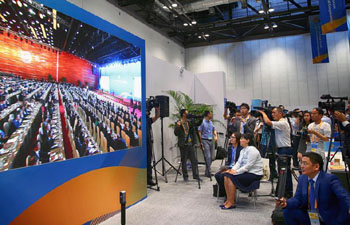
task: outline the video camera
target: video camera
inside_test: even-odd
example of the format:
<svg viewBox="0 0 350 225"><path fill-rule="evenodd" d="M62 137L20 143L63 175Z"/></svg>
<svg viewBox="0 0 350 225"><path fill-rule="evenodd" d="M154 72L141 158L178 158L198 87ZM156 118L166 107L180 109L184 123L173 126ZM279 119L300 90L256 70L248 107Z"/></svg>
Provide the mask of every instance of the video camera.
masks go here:
<svg viewBox="0 0 350 225"><path fill-rule="evenodd" d="M202 120L204 116L200 114L197 114L200 112L192 111L191 112L190 111L188 115L187 113L187 119L195 126L200 126L202 122Z"/></svg>
<svg viewBox="0 0 350 225"><path fill-rule="evenodd" d="M254 107L254 110L251 111L251 115L257 118L261 117L263 115L257 110L261 110L264 111L270 120L273 120L272 115L272 110L277 107L275 106L270 106L272 105L268 104L268 100L264 101L261 102L262 107Z"/></svg>
<svg viewBox="0 0 350 225"><path fill-rule="evenodd" d="M233 102L227 101L225 105L225 108L228 108L230 112L230 116L233 116L238 110L238 109L235 103Z"/></svg>
<svg viewBox="0 0 350 225"><path fill-rule="evenodd" d="M346 102L344 102L348 100L348 97L333 97L329 94L325 95L322 95L320 98L324 100L328 100L325 102L319 102L318 104L319 108L329 110L335 112L333 111L338 111L344 113L345 113L345 110ZM337 101L334 100L339 100Z"/></svg>
<svg viewBox="0 0 350 225"><path fill-rule="evenodd" d="M146 102L147 112L149 112L154 108L159 107L160 105L156 98L154 96L150 96L147 100Z"/></svg>

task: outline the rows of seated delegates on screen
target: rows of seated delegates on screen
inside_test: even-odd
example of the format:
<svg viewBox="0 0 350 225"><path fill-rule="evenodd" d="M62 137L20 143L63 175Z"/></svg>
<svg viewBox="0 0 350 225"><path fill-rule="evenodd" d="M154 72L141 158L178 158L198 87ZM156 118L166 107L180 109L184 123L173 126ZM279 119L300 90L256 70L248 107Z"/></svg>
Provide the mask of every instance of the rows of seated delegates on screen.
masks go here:
<svg viewBox="0 0 350 225"><path fill-rule="evenodd" d="M67 113L69 122L74 136L73 148L75 147L77 152L80 156L84 156L97 153L88 146L95 146L91 139L95 141L96 144L102 152L110 152L133 147L140 146L141 142L141 119L136 116L135 113L130 113L128 107L99 95L95 92L90 91L84 88L77 87L70 85L61 85L64 90L63 100Z"/></svg>
<svg viewBox="0 0 350 225"><path fill-rule="evenodd" d="M57 103L57 87L55 90L55 84L33 80L26 80L10 74L0 74L0 97L1 101L0 122L0 171L15 168L21 167L32 164L38 164L50 161L50 149L54 147L60 147L60 150L57 150L57 154L63 151L61 140L58 135L60 122L50 128L50 123L58 119L59 115L58 106L54 107L53 103ZM54 160L56 152L52 152L52 158ZM56 132L55 141L53 138ZM50 129L50 132L45 132ZM43 129L46 129L44 133Z"/></svg>
<svg viewBox="0 0 350 225"><path fill-rule="evenodd" d="M134 109L90 90L67 84L52 83L41 81L24 79L10 74L0 74L0 171L15 168L86 156L140 146L142 141L141 121Z"/></svg>

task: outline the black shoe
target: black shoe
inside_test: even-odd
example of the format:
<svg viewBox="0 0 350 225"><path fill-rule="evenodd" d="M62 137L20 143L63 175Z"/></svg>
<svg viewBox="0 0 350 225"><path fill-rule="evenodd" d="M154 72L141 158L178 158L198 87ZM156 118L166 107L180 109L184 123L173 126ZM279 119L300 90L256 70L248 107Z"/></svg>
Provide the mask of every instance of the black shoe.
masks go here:
<svg viewBox="0 0 350 225"><path fill-rule="evenodd" d="M151 186L155 186L157 184L155 183L151 180L152 181L148 181L147 184L147 185Z"/></svg>
<svg viewBox="0 0 350 225"><path fill-rule="evenodd" d="M195 180L200 180L198 181L203 182L203 180L201 178L197 177L193 178Z"/></svg>
<svg viewBox="0 0 350 225"><path fill-rule="evenodd" d="M184 177L184 182L188 182L188 177Z"/></svg>

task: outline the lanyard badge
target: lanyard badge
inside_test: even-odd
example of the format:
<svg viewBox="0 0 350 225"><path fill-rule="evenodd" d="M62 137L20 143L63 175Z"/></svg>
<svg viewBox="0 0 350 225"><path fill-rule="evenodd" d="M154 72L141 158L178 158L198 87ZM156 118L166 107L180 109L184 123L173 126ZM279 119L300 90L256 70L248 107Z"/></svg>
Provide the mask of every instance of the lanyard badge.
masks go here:
<svg viewBox="0 0 350 225"><path fill-rule="evenodd" d="M313 225L320 225L319 214L318 212L312 211L308 211L309 218L310 220L310 224Z"/></svg>
<svg viewBox="0 0 350 225"><path fill-rule="evenodd" d="M318 147L318 143L311 143L311 151L313 152L317 152Z"/></svg>

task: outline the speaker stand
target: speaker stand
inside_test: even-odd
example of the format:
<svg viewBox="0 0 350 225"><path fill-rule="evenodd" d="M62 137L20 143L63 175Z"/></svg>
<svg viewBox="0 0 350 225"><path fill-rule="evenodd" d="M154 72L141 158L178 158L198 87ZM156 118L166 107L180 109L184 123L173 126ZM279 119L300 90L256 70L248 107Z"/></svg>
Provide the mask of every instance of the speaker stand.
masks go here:
<svg viewBox="0 0 350 225"><path fill-rule="evenodd" d="M174 166L165 158L164 153L164 146L163 129L163 117L161 117L161 145L162 155L161 157L153 166L159 174L165 178L165 182L168 183L167 177L166 174L171 170L169 169L174 169L177 173L181 175L181 174L178 169ZM161 162L162 164L162 171L158 171L156 168L156 165ZM165 168L165 163L167 163L170 167L167 171Z"/></svg>

